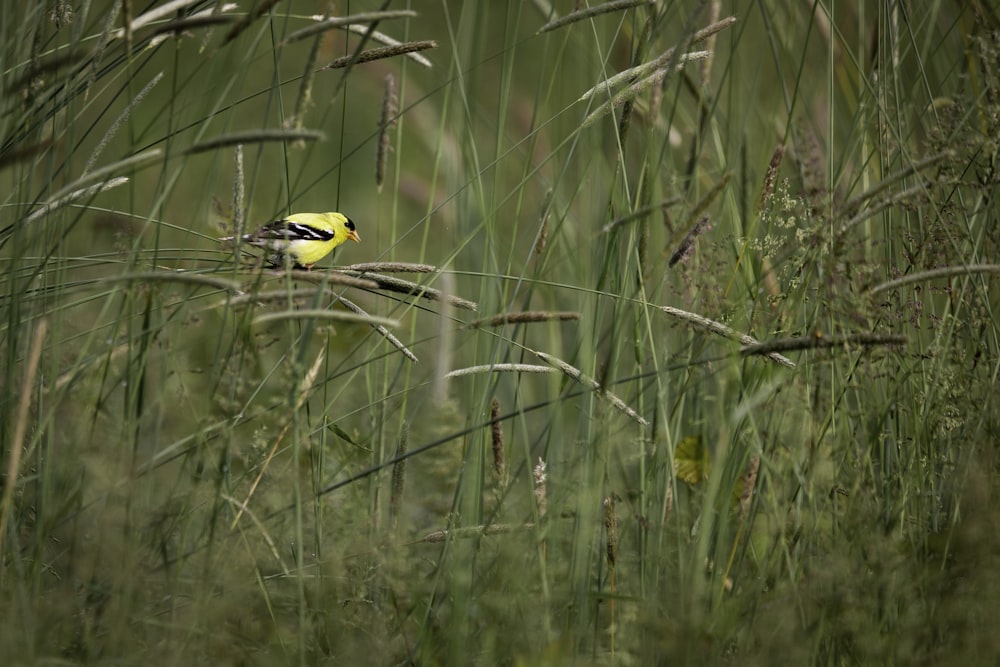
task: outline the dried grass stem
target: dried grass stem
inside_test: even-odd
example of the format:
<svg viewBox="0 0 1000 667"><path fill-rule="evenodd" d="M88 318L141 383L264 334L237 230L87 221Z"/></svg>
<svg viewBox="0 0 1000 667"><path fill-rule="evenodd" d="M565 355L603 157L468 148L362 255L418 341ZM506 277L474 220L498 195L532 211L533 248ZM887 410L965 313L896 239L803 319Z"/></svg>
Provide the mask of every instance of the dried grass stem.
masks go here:
<svg viewBox="0 0 1000 667"><path fill-rule="evenodd" d="M554 30L576 22L611 12L622 11L639 6L652 4L651 0L612 0L601 4L576 10L564 16L548 22L538 30L539 34Z"/></svg>
<svg viewBox="0 0 1000 667"><path fill-rule="evenodd" d="M324 70L342 68L354 64L359 64L406 54L414 53L438 47L438 43L432 40L424 40L402 43L390 46L376 48L363 51L355 55L340 57L319 69Z"/></svg>

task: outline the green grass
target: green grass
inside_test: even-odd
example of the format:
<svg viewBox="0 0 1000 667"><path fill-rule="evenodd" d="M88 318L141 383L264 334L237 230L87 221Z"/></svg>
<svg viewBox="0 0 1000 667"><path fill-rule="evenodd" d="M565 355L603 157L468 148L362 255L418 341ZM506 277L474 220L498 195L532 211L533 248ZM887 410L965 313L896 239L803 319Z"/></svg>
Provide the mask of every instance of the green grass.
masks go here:
<svg viewBox="0 0 1000 667"><path fill-rule="evenodd" d="M538 31L574 3L336 3L337 16L391 9L375 28L401 42L418 42L430 66L403 54L326 70L325 64L383 44L340 26L302 36L319 4L250 2L205 19L217 4L196 0L148 22L150 7L123 3L2 3L0 151L0 618L0 654L17 663L218 664L974 664L1000 651L993 620L1000 611L1000 580L991 565L998 541L1000 321L996 313L999 78L998 13L987 3L884 4L657 2L624 7ZM261 270L216 239L291 212L341 210L356 221L364 243L341 248L309 274ZM337 270L361 262L423 264L409 269Z"/></svg>

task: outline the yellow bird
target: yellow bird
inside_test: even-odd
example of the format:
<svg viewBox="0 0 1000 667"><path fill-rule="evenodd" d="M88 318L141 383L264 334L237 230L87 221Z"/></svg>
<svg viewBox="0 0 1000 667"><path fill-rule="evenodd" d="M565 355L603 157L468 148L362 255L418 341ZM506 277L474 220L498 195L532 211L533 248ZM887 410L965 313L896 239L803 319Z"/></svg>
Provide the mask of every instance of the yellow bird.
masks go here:
<svg viewBox="0 0 1000 667"><path fill-rule="evenodd" d="M257 231L243 236L242 242L270 250L274 253L266 260L273 267L284 266L286 258L292 260L294 268L309 269L338 246L348 240L360 243L360 239L353 221L339 212L303 213L291 215L267 224ZM225 237L220 241L234 241L236 237Z"/></svg>

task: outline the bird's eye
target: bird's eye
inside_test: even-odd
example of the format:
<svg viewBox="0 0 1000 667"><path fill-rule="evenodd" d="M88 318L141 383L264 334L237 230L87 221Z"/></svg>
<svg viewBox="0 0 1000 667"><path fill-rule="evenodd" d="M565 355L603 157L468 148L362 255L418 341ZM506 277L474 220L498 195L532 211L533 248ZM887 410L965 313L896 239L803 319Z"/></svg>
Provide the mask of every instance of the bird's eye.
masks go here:
<svg viewBox="0 0 1000 667"><path fill-rule="evenodd" d="M353 231L357 230L355 224L352 220L348 219L347 218L346 226L349 230Z"/></svg>

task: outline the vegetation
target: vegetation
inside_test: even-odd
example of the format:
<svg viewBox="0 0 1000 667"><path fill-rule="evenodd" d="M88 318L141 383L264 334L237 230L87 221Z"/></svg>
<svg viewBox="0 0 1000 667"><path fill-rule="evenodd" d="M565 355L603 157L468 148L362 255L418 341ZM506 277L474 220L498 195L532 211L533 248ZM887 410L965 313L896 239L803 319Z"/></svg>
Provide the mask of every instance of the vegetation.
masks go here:
<svg viewBox="0 0 1000 667"><path fill-rule="evenodd" d="M772 664L976 664L1000 654L1000 577L991 563L999 548L1000 317L997 313L1000 80L1000 17L991 2L886 3L666 1L462 3L288 2L6 2L2 6L0 153L0 652L10 664ZM291 213L338 210L355 220L360 237L308 271L262 267L257 249L219 242Z"/></svg>

